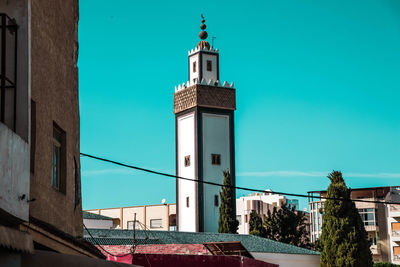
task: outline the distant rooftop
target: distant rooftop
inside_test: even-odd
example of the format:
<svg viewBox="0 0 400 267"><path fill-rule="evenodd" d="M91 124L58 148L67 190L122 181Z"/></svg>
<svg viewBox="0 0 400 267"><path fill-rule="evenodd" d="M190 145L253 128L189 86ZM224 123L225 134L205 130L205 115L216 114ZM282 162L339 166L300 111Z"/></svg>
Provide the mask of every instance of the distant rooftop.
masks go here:
<svg viewBox="0 0 400 267"><path fill-rule="evenodd" d="M85 211L83 211L83 219L87 219L100 220L113 220L113 218L97 214Z"/></svg>
<svg viewBox="0 0 400 267"><path fill-rule="evenodd" d="M136 245L163 244L202 244L208 242L229 242L240 241L249 252L279 253L292 254L301 254L318 255L319 252L291 245L252 235L231 234L215 233L178 232L168 231L150 231L136 230ZM94 244L98 243L101 245L132 245L133 241L133 230L98 229L89 229L90 232L95 240L93 240L85 229L84 234L84 238L88 241Z"/></svg>
<svg viewBox="0 0 400 267"><path fill-rule="evenodd" d="M381 187L375 187L359 188L351 188L350 187L351 191L355 191L372 190L386 189L395 188L399 188L400 186L385 186ZM318 191L308 191L309 195L311 193L325 193L328 191L324 190L320 190Z"/></svg>

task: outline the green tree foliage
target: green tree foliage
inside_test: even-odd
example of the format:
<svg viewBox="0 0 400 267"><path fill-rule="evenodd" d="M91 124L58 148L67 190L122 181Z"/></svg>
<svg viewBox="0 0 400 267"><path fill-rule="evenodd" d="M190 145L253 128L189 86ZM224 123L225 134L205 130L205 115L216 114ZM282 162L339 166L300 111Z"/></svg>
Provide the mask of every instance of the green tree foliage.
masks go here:
<svg viewBox="0 0 400 267"><path fill-rule="evenodd" d="M264 216L264 225L266 233L264 237L275 240L281 242L303 247L309 248L310 247L307 229L306 216L304 212L295 210L295 207L289 208L286 204L279 207L281 208L274 207L272 213L269 209L267 215L268 216Z"/></svg>
<svg viewBox="0 0 400 267"><path fill-rule="evenodd" d="M347 188L340 171L333 171L328 177L331 182L327 192L327 197L335 199L327 199L325 203L325 213L323 217L322 233L320 239L322 246L321 261L320 266L333 267L357 267L361 266L365 267L369 267L373 265L366 232L363 223L354 203L350 199L350 194L351 190Z"/></svg>
<svg viewBox="0 0 400 267"><path fill-rule="evenodd" d="M250 214L250 218L249 222L250 228L250 234L253 235L264 237L266 236L266 231L263 225L262 219L261 218L257 213L256 211L252 210Z"/></svg>
<svg viewBox="0 0 400 267"><path fill-rule="evenodd" d="M220 217L219 215L218 230L219 233L237 233L239 223L236 219L235 200L234 188L230 187L232 185L231 180L231 176L229 170L223 172L224 179L223 186L221 190L220 195L221 203L219 209Z"/></svg>
<svg viewBox="0 0 400 267"><path fill-rule="evenodd" d="M400 265L395 264L387 262L377 262L379 263L374 263L373 267L396 267L400 266Z"/></svg>

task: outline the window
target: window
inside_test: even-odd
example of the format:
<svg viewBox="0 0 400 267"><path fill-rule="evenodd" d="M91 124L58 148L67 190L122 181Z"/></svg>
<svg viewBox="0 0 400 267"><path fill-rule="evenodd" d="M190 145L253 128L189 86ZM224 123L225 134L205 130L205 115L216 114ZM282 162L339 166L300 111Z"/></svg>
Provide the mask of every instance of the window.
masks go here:
<svg viewBox="0 0 400 267"><path fill-rule="evenodd" d="M245 218L245 223L249 222L248 221L248 215L246 213Z"/></svg>
<svg viewBox="0 0 400 267"><path fill-rule="evenodd" d="M211 154L211 157L212 165L221 165L221 155L219 154Z"/></svg>
<svg viewBox="0 0 400 267"><path fill-rule="evenodd" d="M188 156L185 156L184 161L184 166L186 167L190 166L190 155L186 155Z"/></svg>
<svg viewBox="0 0 400 267"><path fill-rule="evenodd" d="M400 236L400 223L398 222L393 222L391 223L392 229L392 236L396 237L399 236Z"/></svg>
<svg viewBox="0 0 400 267"><path fill-rule="evenodd" d="M150 219L150 228L162 228L162 219Z"/></svg>
<svg viewBox="0 0 400 267"><path fill-rule="evenodd" d="M2 13L0 16L0 66L1 64L0 73L0 122L4 123L8 127L14 131L16 131L17 90L16 86L17 82L17 72L16 74L17 66L17 34L18 26L15 20Z"/></svg>
<svg viewBox="0 0 400 267"><path fill-rule="evenodd" d="M215 195L214 198L214 204L217 208L219 206L219 202L218 195Z"/></svg>
<svg viewBox="0 0 400 267"><path fill-rule="evenodd" d="M364 226L372 226L376 225L375 220L375 209L371 208L366 208L368 209L360 209L358 210L362 220L364 224Z"/></svg>
<svg viewBox="0 0 400 267"><path fill-rule="evenodd" d="M189 207L189 197L186 197L186 207Z"/></svg>
<svg viewBox="0 0 400 267"><path fill-rule="evenodd" d="M59 191L65 193L65 164L66 166L65 158L66 160L65 153L65 133L62 129L55 124L53 126L53 155L51 183L54 188Z"/></svg>
<svg viewBox="0 0 400 267"><path fill-rule="evenodd" d="M74 167L75 185L75 209L81 202L81 188L80 169L78 166L76 158L74 156Z"/></svg>
<svg viewBox="0 0 400 267"><path fill-rule="evenodd" d="M207 71L212 71L212 61L211 60L207 60Z"/></svg>
<svg viewBox="0 0 400 267"><path fill-rule="evenodd" d="M194 61L193 64L193 73L197 72L196 71L196 61Z"/></svg>
<svg viewBox="0 0 400 267"><path fill-rule="evenodd" d="M30 172L33 173L34 173L35 167L35 160L36 140L36 102L31 99L31 133L30 152Z"/></svg>
<svg viewBox="0 0 400 267"><path fill-rule="evenodd" d="M134 222L136 221L128 221L127 224L127 229L129 229L133 230L134 224L135 226L135 228L136 230L141 229L140 224L137 219L135 224Z"/></svg>

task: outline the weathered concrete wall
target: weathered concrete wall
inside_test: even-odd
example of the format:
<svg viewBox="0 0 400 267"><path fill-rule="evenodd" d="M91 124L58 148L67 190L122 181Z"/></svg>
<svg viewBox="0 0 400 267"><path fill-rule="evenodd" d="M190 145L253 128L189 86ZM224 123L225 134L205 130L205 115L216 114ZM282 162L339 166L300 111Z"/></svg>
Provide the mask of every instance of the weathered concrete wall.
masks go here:
<svg viewBox="0 0 400 267"><path fill-rule="evenodd" d="M24 140L2 123L0 123L0 210L1 212L0 221L4 221L7 223L18 222L18 219L28 221L29 207L27 200L29 197L29 146ZM4 212L8 213L10 215L1 214ZM25 195L23 199L21 197Z"/></svg>
<svg viewBox="0 0 400 267"><path fill-rule="evenodd" d="M37 199L30 205L30 215L40 220L48 223L73 236L82 236L82 219L81 202L78 198L78 206L75 205L75 159L79 170L80 165L79 146L79 110L78 87L77 50L78 10L78 0L31 0L31 91L32 99L36 104L36 125L31 125L36 133L34 171L31 175L31 197ZM51 183L53 143L53 123L57 124L66 134L66 173L65 194L53 188ZM80 177L76 188L80 191Z"/></svg>
<svg viewBox="0 0 400 267"><path fill-rule="evenodd" d="M273 253L269 253L251 252L251 253L255 259L275 264L279 265L279 267L294 267L292 266L301 267L319 267L320 263L320 255L311 255L293 254Z"/></svg>

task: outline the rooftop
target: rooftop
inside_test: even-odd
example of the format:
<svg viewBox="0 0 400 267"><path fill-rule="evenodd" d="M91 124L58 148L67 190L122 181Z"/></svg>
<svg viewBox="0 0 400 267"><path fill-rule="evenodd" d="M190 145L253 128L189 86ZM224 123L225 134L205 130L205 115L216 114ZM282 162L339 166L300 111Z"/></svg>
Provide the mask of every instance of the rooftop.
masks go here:
<svg viewBox="0 0 400 267"><path fill-rule="evenodd" d="M83 219L87 219L102 220L113 220L113 218L97 214L85 211L83 211Z"/></svg>
<svg viewBox="0 0 400 267"><path fill-rule="evenodd" d="M386 186L382 187L375 187L359 188L350 188L352 192L353 191L359 191L370 190L374 190L387 189L388 190L392 188L399 188L400 186ZM308 191L309 195L311 193L325 193L328 191L324 190L319 190L317 191Z"/></svg>
<svg viewBox="0 0 400 267"><path fill-rule="evenodd" d="M319 252L299 247L252 235L231 234L215 233L178 232L166 231L150 231L136 230L136 244L140 245L157 244L202 244L208 242L229 242L240 241L249 252L279 253L292 254L301 254L318 255ZM84 234L84 238L91 243L96 244L96 242L101 245L131 245L133 242L133 230L100 229L91 229L89 230L94 239L94 241L85 229Z"/></svg>

